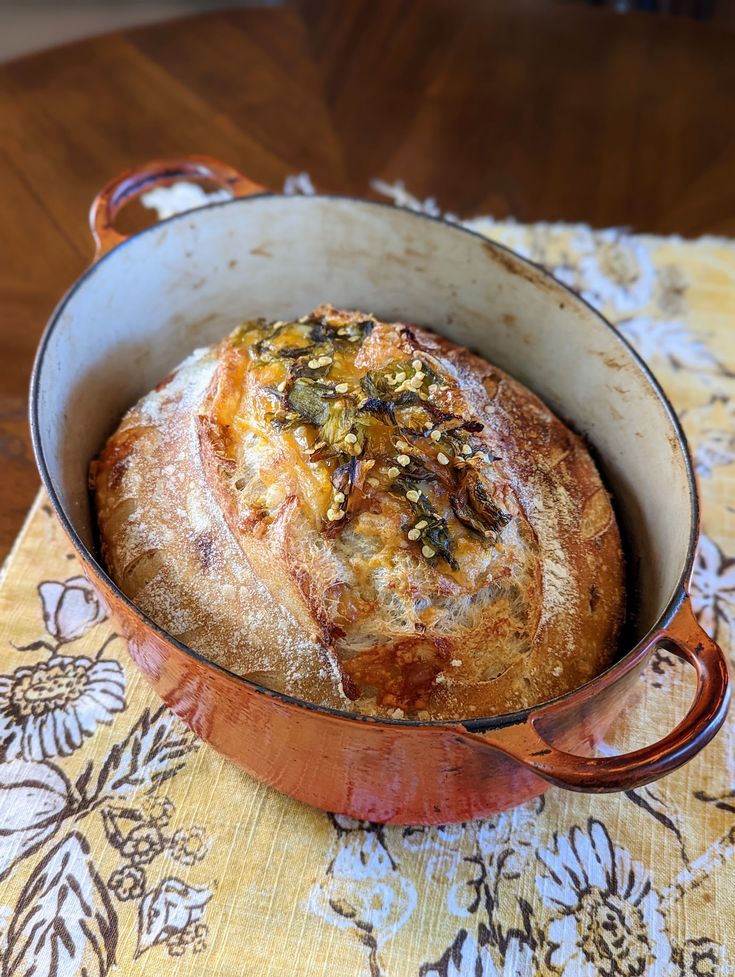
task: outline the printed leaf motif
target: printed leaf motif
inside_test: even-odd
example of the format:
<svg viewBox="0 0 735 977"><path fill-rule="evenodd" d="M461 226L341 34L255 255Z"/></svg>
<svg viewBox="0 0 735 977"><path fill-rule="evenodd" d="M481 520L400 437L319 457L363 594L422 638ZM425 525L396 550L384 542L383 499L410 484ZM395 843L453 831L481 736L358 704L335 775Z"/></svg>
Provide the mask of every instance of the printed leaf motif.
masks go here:
<svg viewBox="0 0 735 977"><path fill-rule="evenodd" d="M676 838L680 848L682 859L687 866L689 861L684 838L680 825L678 824L679 818L674 806L664 800L654 787L649 786L636 790L625 791L626 797L642 810L649 814L668 830L672 832Z"/></svg>
<svg viewBox="0 0 735 977"><path fill-rule="evenodd" d="M151 947L164 942L171 936L184 930L190 923L199 921L212 894L207 886L198 887L189 885L177 878L167 878L155 889L150 891L141 902L139 914L138 943L135 956L138 957Z"/></svg>
<svg viewBox="0 0 735 977"><path fill-rule="evenodd" d="M724 643L727 634L732 634L735 623L735 558L725 555L717 544L705 534L701 534L692 579L691 594L693 608L701 625L717 642Z"/></svg>
<svg viewBox="0 0 735 977"><path fill-rule="evenodd" d="M117 917L105 886L89 858L89 845L81 834L74 832L64 839L38 864L20 895L8 934L8 948L3 964L2 977L104 977L114 963L118 934Z"/></svg>
<svg viewBox="0 0 735 977"><path fill-rule="evenodd" d="M719 795L714 795L702 790L695 791L693 796L698 800L713 804L717 808L731 813L735 813L735 789L731 789Z"/></svg>
<svg viewBox="0 0 735 977"><path fill-rule="evenodd" d="M452 943L439 960L433 963L424 964L419 971L420 977L459 977L463 974L470 974L476 971L477 953L476 941L464 929L460 929Z"/></svg>
<svg viewBox="0 0 735 977"><path fill-rule="evenodd" d="M491 943L488 929L481 924L477 938L465 929L460 929L453 942L438 961L424 964L419 968L419 977L527 977L538 972L531 947L514 939L504 951Z"/></svg>
<svg viewBox="0 0 735 977"><path fill-rule="evenodd" d="M124 740L113 747L99 775L94 797L97 804L101 799L126 798L137 790L146 790L159 785L177 773L185 763L186 755L197 747L193 736L164 706L151 715L148 709L144 710L140 717Z"/></svg>
<svg viewBox="0 0 735 977"><path fill-rule="evenodd" d="M5 877L20 860L34 852L57 831L59 825L69 811L70 785L61 771L51 764L19 760L0 763L0 880Z"/></svg>

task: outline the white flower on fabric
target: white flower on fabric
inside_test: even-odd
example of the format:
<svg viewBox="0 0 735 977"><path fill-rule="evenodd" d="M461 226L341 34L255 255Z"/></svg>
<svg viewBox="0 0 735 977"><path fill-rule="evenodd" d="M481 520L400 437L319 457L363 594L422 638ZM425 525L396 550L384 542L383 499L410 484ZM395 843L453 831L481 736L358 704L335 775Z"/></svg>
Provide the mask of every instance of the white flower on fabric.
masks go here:
<svg viewBox="0 0 735 977"><path fill-rule="evenodd" d="M652 886L647 870L624 849L613 845L606 828L601 822L590 819L587 830L575 825L567 836L555 836L555 848L541 849L537 855L542 868L536 878L536 886L543 903L554 913L546 931L547 963L565 977L632 977L645 974L649 977L662 977L671 973L671 948L666 934L657 891Z"/></svg>
<svg viewBox="0 0 735 977"><path fill-rule="evenodd" d="M404 848L411 852L417 852L429 850L445 851L453 849L461 845L470 827L461 823L450 823L445 825L415 826L402 829L401 841Z"/></svg>
<svg viewBox="0 0 735 977"><path fill-rule="evenodd" d="M447 907L454 915L467 916L472 913L468 907L474 900L473 889L478 860L500 865L499 871L503 877L520 872L525 861L533 856L537 842L538 817L544 805L544 798L537 798L485 820L466 823L404 828L401 835L402 846L411 853L424 853L421 863L426 880L431 884L445 886L447 893Z"/></svg>
<svg viewBox="0 0 735 977"><path fill-rule="evenodd" d="M728 466L735 463L735 403L725 396L716 394L705 404L695 408L681 412L681 417L687 431L694 452L695 466L698 475L707 479L712 478L715 468Z"/></svg>
<svg viewBox="0 0 735 977"><path fill-rule="evenodd" d="M214 202L226 201L232 198L232 194L225 189L208 192L199 184L182 181L168 187L158 187L142 195L140 199L143 206L156 211L159 219L164 220L174 215L201 207Z"/></svg>
<svg viewBox="0 0 735 977"><path fill-rule="evenodd" d="M333 875L354 880L385 878L395 870L389 854L373 832L366 832L363 836L361 832L345 837L336 854L333 864Z"/></svg>
<svg viewBox="0 0 735 977"><path fill-rule="evenodd" d="M702 432L695 445L695 467L697 474L703 478L712 478L714 469L735 463L735 418L733 418L732 427L728 430L717 428L708 429Z"/></svg>
<svg viewBox="0 0 735 977"><path fill-rule="evenodd" d="M425 853L421 860L425 878L429 885L445 887L456 883L459 867L467 853L473 851L474 823L468 824L451 824L404 828L401 833L401 843L406 850L412 853Z"/></svg>
<svg viewBox="0 0 735 977"><path fill-rule="evenodd" d="M385 844L381 827L365 821L358 821L342 815L332 815L331 819L337 831L330 861L325 877L314 885L308 898L308 908L313 913L339 929L355 932L358 937L370 931L378 949L395 936L414 912L417 904L417 892L412 882L401 874Z"/></svg>
<svg viewBox="0 0 735 977"><path fill-rule="evenodd" d="M212 890L207 886L193 886L179 879L171 877L164 880L155 888L150 890L140 903L138 925L138 942L135 954L135 960L152 947L163 943L200 921L212 896Z"/></svg>
<svg viewBox="0 0 735 977"><path fill-rule="evenodd" d="M8 904L2 904L0 907L0 954L5 955L6 951L7 932L14 914L14 907Z"/></svg>
<svg viewBox="0 0 735 977"><path fill-rule="evenodd" d="M284 195L314 195L316 191L314 187L310 176L308 172L302 171L302 172L287 176L284 182L283 191Z"/></svg>
<svg viewBox="0 0 735 977"><path fill-rule="evenodd" d="M652 299L656 285L656 269L652 260L649 247L640 239L612 230L592 232L585 228L578 230L571 243L572 252L576 257L577 287L587 301L611 315L620 316L630 315L646 306Z"/></svg>
<svg viewBox="0 0 735 977"><path fill-rule="evenodd" d="M375 191L391 200L394 205L434 217L439 217L449 222L458 223L459 219L455 214L448 212L443 212L435 197L428 197L422 200L411 193L406 189L404 181L398 180L391 183L378 179L373 179L370 184Z"/></svg>
<svg viewBox="0 0 735 977"><path fill-rule="evenodd" d="M595 231L584 225L537 223L531 228L509 222L500 223L486 217L464 222L464 226L501 241L517 253L541 265L564 284L580 293L584 299L611 317L630 316L650 303L657 288L657 274L648 245L635 237L622 234L618 230Z"/></svg>
<svg viewBox="0 0 735 977"><path fill-rule="evenodd" d="M355 932L358 937L367 930L372 933L378 947L382 947L400 931L414 912L417 904L417 892L411 881L397 873L384 878L355 878L356 872L351 876L342 876L334 872L313 887L308 900L308 907L311 912L338 929Z"/></svg>
<svg viewBox="0 0 735 977"><path fill-rule="evenodd" d="M479 823L477 831L477 840L480 853L486 859L501 852L513 852L514 870L520 871L522 861L526 856L528 851L536 846L538 834L538 818L544 806L544 798L537 798Z"/></svg>
<svg viewBox="0 0 735 977"><path fill-rule="evenodd" d="M707 937L687 939L683 946L675 951L675 956L679 969L680 977L728 977L734 972L730 963L726 947L716 943Z"/></svg>
<svg viewBox="0 0 735 977"><path fill-rule="evenodd" d="M722 641L722 632L723 626L732 635L735 622L735 559L725 556L713 540L703 534L700 537L692 580L691 592L692 606L702 627L717 641Z"/></svg>
<svg viewBox="0 0 735 977"><path fill-rule="evenodd" d="M40 760L72 754L100 723L109 724L115 714L125 709L125 680L123 671L118 662L110 660L94 661L88 658L54 656L47 661L16 669L11 675L0 676L0 742L4 742L6 759L22 757L28 760Z"/></svg>
<svg viewBox="0 0 735 977"><path fill-rule="evenodd" d="M476 912L485 871L499 880L517 877L523 870L526 863L535 853L538 835L538 816L544 805L543 798L538 798L515 808L466 827L472 842L469 856L466 844L456 850L454 860L446 865L447 895L447 908L454 916L467 917Z"/></svg>
<svg viewBox="0 0 735 977"><path fill-rule="evenodd" d="M105 619L105 613L101 606L96 593L84 576L76 576L63 581L44 581L38 588L42 603L44 624L49 634L60 644L68 643L80 637L91 628Z"/></svg>
<svg viewBox="0 0 735 977"><path fill-rule="evenodd" d="M664 320L646 316L639 316L614 323L619 332L631 343L643 360L650 364L663 362L668 366L678 370L685 369L697 372L722 372L716 358L704 341L689 331L684 322L677 320Z"/></svg>
<svg viewBox="0 0 735 977"><path fill-rule="evenodd" d="M182 181L168 187L158 187L142 195L140 199L143 206L156 212L159 219L163 220L175 215L217 202L223 202L232 199L232 193L225 189L207 191L197 183ZM312 195L316 192L308 172L302 172L285 177L283 192L288 195L298 194Z"/></svg>
<svg viewBox="0 0 735 977"><path fill-rule="evenodd" d="M0 763L0 879L4 878L20 860L36 850L57 831L67 812L70 804L71 786L62 771L50 764L15 759Z"/></svg>

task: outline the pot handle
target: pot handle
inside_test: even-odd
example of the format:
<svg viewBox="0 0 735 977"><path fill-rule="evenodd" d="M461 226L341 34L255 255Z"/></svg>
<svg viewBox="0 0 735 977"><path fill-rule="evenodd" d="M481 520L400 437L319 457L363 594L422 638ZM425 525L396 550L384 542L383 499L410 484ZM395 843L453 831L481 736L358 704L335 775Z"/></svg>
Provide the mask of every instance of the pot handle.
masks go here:
<svg viewBox="0 0 735 977"><path fill-rule="evenodd" d="M114 222L121 208L142 194L158 186L168 186L186 178L207 180L231 191L235 198L263 192L264 188L249 179L230 166L206 155L189 156L157 159L124 171L107 183L95 197L90 209L89 221L96 248L94 259L96 261L113 248L127 239L127 235L122 234L114 228Z"/></svg>
<svg viewBox="0 0 735 977"><path fill-rule="evenodd" d="M472 739L501 751L552 784L575 791L596 793L627 790L643 786L675 770L689 760L711 740L724 722L729 702L728 673L724 653L698 624L687 595L669 626L656 636L654 643L665 640L672 652L695 668L697 675L697 687L687 714L672 731L652 745L616 756L590 757L567 753L553 746L541 731L542 726L551 729L570 705L565 702L554 703L532 711L524 724L482 734L466 734Z"/></svg>

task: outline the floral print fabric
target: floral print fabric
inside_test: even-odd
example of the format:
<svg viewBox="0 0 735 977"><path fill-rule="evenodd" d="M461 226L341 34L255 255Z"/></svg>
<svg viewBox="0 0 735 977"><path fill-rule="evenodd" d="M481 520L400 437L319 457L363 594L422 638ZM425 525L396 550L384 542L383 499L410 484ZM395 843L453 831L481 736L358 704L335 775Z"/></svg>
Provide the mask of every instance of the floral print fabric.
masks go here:
<svg viewBox="0 0 735 977"><path fill-rule="evenodd" d="M44 498L40 496L0 580L0 973L2 977L180 975L292 977L596 977L721 977L735 970L735 717L702 754L680 771L642 790L595 797L550 790L545 797L482 822L426 828L388 828L307 808L257 783L198 741L162 707L139 676L80 570ZM735 590L735 242L710 239L690 242L560 225L525 226L482 218L469 224L549 268L607 315L652 366L678 410L693 448L703 501L703 532L692 588L695 611L733 660ZM621 717L604 751L639 746L675 723L688 704L692 685L686 666L661 649L641 680L641 699ZM437 213L435 201L417 201L399 185L375 187L401 205ZM178 188L174 207L198 202L198 191ZM289 192L312 191L304 174L288 181Z"/></svg>

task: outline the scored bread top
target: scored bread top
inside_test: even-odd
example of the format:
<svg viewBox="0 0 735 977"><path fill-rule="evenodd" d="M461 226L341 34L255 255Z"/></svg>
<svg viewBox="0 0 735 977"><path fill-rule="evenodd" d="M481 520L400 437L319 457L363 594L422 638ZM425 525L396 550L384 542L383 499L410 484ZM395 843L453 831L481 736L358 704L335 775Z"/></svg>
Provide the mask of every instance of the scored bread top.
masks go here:
<svg viewBox="0 0 735 977"><path fill-rule="evenodd" d="M114 580L155 621L189 646L254 681L306 700L356 712L404 718L467 718L515 711L577 687L611 664L624 609L623 562L619 534L608 496L584 444L536 396L488 362L426 330L324 305L298 321L248 321L217 346L196 352L125 416L91 470L104 559Z"/></svg>

